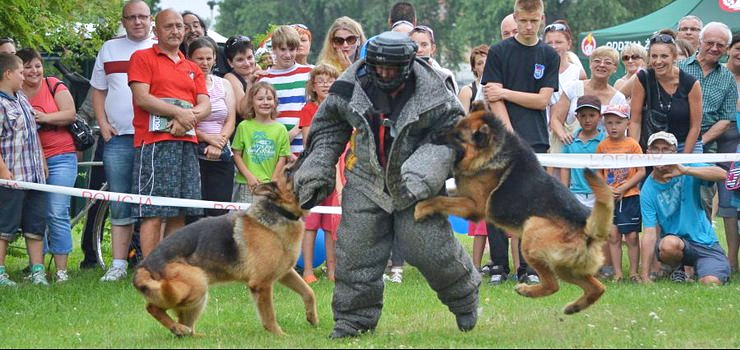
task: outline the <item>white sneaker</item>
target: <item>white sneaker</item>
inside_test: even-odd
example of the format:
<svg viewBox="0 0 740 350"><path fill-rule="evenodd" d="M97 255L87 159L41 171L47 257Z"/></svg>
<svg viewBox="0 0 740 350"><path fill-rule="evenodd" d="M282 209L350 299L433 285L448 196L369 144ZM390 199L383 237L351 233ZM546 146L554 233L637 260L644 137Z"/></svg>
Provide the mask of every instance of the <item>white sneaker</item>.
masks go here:
<svg viewBox="0 0 740 350"><path fill-rule="evenodd" d="M403 277L402 272L394 271L396 272L392 272L389 281L393 283L398 283L398 284L402 283L402 281Z"/></svg>
<svg viewBox="0 0 740 350"><path fill-rule="evenodd" d="M104 282L111 281L118 281L127 277L127 273L125 268L115 267L116 266L111 266L111 268L101 277L100 281Z"/></svg>
<svg viewBox="0 0 740 350"><path fill-rule="evenodd" d="M56 281L57 283L61 283L65 282L69 280L69 276L66 270L57 270L56 273Z"/></svg>

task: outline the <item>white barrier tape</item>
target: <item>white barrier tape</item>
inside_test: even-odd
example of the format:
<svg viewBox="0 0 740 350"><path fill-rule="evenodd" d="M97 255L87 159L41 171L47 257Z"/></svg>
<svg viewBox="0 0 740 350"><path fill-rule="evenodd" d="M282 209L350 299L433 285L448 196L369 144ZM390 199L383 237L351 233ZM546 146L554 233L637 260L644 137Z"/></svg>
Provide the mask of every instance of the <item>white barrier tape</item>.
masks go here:
<svg viewBox="0 0 740 350"><path fill-rule="evenodd" d="M543 166L563 168L587 168L596 169L619 168L654 166L674 164L703 163L714 163L740 161L740 153L712 153L708 154L537 154L538 159Z"/></svg>
<svg viewBox="0 0 740 350"><path fill-rule="evenodd" d="M590 168L594 169L640 167L674 164L699 163L711 163L740 161L740 153L720 153L716 154L557 154L536 154L541 165L563 168ZM25 189L62 194L90 199L129 203L137 205L150 205L213 209L244 210L249 207L249 203L219 202L140 195L93 190L7 180L0 179L0 185L18 189ZM341 214L341 207L318 206L311 209L312 213L331 214ZM455 189L454 179L448 179L445 184L448 190Z"/></svg>
<svg viewBox="0 0 740 350"><path fill-rule="evenodd" d="M76 188L33 183L0 179L0 185L2 185L16 189L36 190L46 192L57 193L89 199L128 203L138 205L174 206L179 207L234 210L245 210L251 205L247 203L219 202L151 196L83 189ZM341 214L341 207L317 206L310 210L314 213L331 214Z"/></svg>
<svg viewBox="0 0 740 350"><path fill-rule="evenodd" d="M102 166L104 162L100 161L91 161L89 162L78 162L78 164L77 165L81 167L86 166Z"/></svg>

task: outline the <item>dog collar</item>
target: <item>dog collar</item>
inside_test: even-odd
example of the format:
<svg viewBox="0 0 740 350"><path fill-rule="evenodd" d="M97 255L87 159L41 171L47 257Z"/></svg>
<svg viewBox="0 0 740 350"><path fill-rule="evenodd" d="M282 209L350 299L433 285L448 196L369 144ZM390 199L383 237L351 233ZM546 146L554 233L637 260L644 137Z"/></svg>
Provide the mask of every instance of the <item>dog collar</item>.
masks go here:
<svg viewBox="0 0 740 350"><path fill-rule="evenodd" d="M273 211L274 211L290 220L295 221L301 218L298 216L275 204L271 202L267 202L267 209Z"/></svg>

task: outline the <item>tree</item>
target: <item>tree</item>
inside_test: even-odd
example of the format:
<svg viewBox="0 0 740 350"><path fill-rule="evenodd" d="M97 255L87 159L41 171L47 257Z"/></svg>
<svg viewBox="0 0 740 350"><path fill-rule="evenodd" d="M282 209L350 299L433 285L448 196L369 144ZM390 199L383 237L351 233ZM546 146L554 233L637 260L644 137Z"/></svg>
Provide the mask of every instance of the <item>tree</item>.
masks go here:
<svg viewBox="0 0 740 350"><path fill-rule="evenodd" d="M53 54L63 56L67 64L76 64L85 59L94 58L103 42L113 37L120 23L121 0L56 0L38 1L16 0L4 0L3 11L0 11L0 33L13 39L22 47L32 47Z"/></svg>

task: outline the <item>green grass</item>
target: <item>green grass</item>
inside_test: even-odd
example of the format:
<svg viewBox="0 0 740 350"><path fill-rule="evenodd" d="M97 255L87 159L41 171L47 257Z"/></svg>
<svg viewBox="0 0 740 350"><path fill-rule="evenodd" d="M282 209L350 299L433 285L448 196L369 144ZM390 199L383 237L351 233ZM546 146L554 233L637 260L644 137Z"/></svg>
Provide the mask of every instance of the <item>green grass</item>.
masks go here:
<svg viewBox="0 0 740 350"><path fill-rule="evenodd" d="M564 305L580 296L580 289L565 283L556 295L539 299L527 299L516 294L510 282L496 287L483 283L480 290L480 319L473 332L463 334L456 329L453 315L439 302L417 270L408 267L401 285L389 284L386 289L383 315L375 333L355 339L331 342L327 337L332 328L331 297L333 285L324 278L313 286L319 302L320 325L315 328L307 324L299 296L281 286L276 288L275 301L278 322L288 336L274 337L262 329L247 290L243 285L233 283L212 287L208 307L197 325L198 337L176 339L144 310L144 300L133 288L130 281L118 283L99 283L100 270L79 270L72 268L70 281L66 284L36 287L24 281L16 288L0 290L0 347L7 348L334 348L589 348L739 348L740 342L740 275L735 274L732 282L725 286L709 288L695 283L686 285L664 282L647 285L608 282L606 294L592 307L576 315L566 316L561 312ZM8 258L8 270L16 281L21 280L20 270L27 261L25 256ZM77 266L82 253L76 248L69 266ZM468 249L473 241L468 236L456 235ZM720 220L719 238L724 241Z"/></svg>

